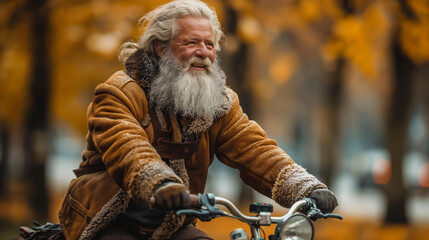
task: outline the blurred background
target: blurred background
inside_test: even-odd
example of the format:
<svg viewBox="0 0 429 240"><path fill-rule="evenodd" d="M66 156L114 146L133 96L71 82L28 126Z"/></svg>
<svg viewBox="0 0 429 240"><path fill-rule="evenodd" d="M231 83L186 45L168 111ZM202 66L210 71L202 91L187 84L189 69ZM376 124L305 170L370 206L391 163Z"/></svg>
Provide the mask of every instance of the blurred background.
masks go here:
<svg viewBox="0 0 429 240"><path fill-rule="evenodd" d="M344 221L332 220L316 222L316 239L429 239L429 0L206 0L207 4L215 9L227 37L219 57L228 77L228 83L239 95L242 106L251 119L256 120L294 160L323 181L336 193L340 204L336 211L345 217ZM168 1L138 0L1 0L0 8L0 239L8 239L19 234L18 225L32 225L33 219L42 222L58 222L57 214L68 183L74 176L72 170L78 167L85 144L86 124L86 109L96 85L104 81L114 72L124 68L117 58L117 49L125 41L136 41L140 35L137 22L145 13ZM214 161L206 190L230 199L246 211L246 204L255 201L273 202L241 184L238 172ZM231 230L219 231L222 220L215 220L212 225L202 224L206 231L223 234L215 239L227 239Z"/></svg>

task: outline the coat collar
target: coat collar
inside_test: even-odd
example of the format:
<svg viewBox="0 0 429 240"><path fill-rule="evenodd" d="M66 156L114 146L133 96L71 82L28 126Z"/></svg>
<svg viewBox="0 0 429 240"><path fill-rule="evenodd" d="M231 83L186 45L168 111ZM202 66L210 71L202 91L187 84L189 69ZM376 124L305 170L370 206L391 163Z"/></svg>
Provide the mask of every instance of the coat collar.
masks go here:
<svg viewBox="0 0 429 240"><path fill-rule="evenodd" d="M129 56L125 63L125 67L126 73L138 83L141 87L145 89L149 88L151 83L155 77L159 74L159 61L160 59L158 55L149 53L141 49L137 49L133 54Z"/></svg>

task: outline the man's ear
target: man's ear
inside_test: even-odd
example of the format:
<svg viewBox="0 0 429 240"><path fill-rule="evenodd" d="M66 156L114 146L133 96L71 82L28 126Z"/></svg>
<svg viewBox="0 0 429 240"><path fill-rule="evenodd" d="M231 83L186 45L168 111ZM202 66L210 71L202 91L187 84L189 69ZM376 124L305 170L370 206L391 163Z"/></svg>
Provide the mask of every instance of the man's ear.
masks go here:
<svg viewBox="0 0 429 240"><path fill-rule="evenodd" d="M156 51L158 56L161 57L164 55L165 47L165 43L164 45L161 41L157 40L154 40L154 47Z"/></svg>

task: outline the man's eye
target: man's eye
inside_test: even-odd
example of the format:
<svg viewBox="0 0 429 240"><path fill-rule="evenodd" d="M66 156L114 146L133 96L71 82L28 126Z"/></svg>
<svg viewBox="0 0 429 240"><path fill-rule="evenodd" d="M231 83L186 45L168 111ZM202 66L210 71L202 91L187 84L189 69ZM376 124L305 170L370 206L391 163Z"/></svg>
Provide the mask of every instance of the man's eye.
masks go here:
<svg viewBox="0 0 429 240"><path fill-rule="evenodd" d="M189 42L185 43L188 45L195 45L197 43L195 41L191 41Z"/></svg>
<svg viewBox="0 0 429 240"><path fill-rule="evenodd" d="M207 44L206 42L206 47L209 49L213 49L214 47L214 43L210 42L208 42Z"/></svg>

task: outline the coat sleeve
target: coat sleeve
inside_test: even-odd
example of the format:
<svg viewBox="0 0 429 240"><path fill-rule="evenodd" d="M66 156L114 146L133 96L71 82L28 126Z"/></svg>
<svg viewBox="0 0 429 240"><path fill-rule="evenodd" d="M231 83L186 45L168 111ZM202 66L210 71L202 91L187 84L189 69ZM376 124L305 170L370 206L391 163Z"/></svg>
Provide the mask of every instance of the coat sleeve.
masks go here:
<svg viewBox="0 0 429 240"><path fill-rule="evenodd" d="M144 113L147 112L147 102L143 90L134 82L131 79L127 80L125 76L116 76L101 84L95 89L92 105L88 120L90 135L97 150L102 155L102 160L109 173L120 187L126 190L134 199L143 203L149 206L151 196L153 191L158 185L167 180L178 182L182 182L181 180L168 165L164 163L156 151L152 146L146 133L140 123Z"/></svg>
<svg viewBox="0 0 429 240"><path fill-rule="evenodd" d="M326 188L326 186L293 161L277 144L274 140L268 138L263 129L255 122L248 119L247 115L243 113L242 109L239 104L238 96L234 92L234 100L230 111L220 119L221 125L216 143L216 154L220 161L231 167L236 168L240 171L240 176L243 181L254 189L271 198L281 205L289 208L294 202L306 196L313 190L317 188Z"/></svg>

